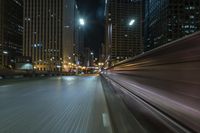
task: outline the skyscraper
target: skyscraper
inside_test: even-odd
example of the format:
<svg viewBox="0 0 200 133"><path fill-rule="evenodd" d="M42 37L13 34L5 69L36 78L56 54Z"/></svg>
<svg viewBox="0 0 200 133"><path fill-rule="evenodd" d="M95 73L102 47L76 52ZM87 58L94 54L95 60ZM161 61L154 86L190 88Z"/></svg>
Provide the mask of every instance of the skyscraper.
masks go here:
<svg viewBox="0 0 200 133"><path fill-rule="evenodd" d="M74 54L74 63L78 65L83 65L84 63L84 58L83 60L84 52L84 40L85 34L84 36L85 30L84 32L85 28L83 23L83 25L80 24L80 19L83 19L80 14L80 12L78 6L76 6L75 15L75 39Z"/></svg>
<svg viewBox="0 0 200 133"><path fill-rule="evenodd" d="M106 34L105 41L106 45L107 61L109 60L110 62L115 63L122 60L129 58L141 53L143 51L142 48L143 44L142 37L142 26L143 14L142 9L143 11L142 4L142 0L136 0L138 1L132 0L106 0L106 9L105 13L106 17Z"/></svg>
<svg viewBox="0 0 200 133"><path fill-rule="evenodd" d="M75 22L74 16L75 0L24 0L24 38L23 42L24 50L23 52L25 56L31 57L34 65L35 69L43 71L60 71L64 69L65 64L71 62L73 54L74 36L74 20Z"/></svg>
<svg viewBox="0 0 200 133"><path fill-rule="evenodd" d="M23 25L23 0L0 0L0 68L12 68L14 67L14 63L16 59L17 56L21 56L22 54L22 49Z"/></svg>
<svg viewBox="0 0 200 133"><path fill-rule="evenodd" d="M200 30L200 1L198 0L145 0L145 50L147 51L177 39Z"/></svg>

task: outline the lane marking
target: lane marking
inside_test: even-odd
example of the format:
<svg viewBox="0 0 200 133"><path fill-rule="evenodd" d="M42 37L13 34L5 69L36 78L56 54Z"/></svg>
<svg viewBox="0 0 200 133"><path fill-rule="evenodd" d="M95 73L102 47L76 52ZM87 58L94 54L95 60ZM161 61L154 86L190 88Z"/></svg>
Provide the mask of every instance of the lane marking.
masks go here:
<svg viewBox="0 0 200 133"><path fill-rule="evenodd" d="M103 123L104 127L110 127L110 122L109 117L107 113L102 113L102 115Z"/></svg>
<svg viewBox="0 0 200 133"><path fill-rule="evenodd" d="M4 87L3 88L14 86L12 85L0 85L0 87Z"/></svg>

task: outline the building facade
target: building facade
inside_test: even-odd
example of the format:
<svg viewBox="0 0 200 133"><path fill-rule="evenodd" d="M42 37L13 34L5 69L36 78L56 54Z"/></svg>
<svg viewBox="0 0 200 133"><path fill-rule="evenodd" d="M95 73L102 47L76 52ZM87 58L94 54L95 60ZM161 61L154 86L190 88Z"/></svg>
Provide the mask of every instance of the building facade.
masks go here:
<svg viewBox="0 0 200 133"><path fill-rule="evenodd" d="M200 1L198 0L145 0L145 24L144 28L145 38L145 51L147 51L162 45L169 42L173 41L184 36L195 32L200 30Z"/></svg>
<svg viewBox="0 0 200 133"><path fill-rule="evenodd" d="M87 67L92 67L94 62L94 54L90 48L86 47L85 49L84 47L84 64L83 65Z"/></svg>
<svg viewBox="0 0 200 133"><path fill-rule="evenodd" d="M102 42L101 47L99 50L99 62L105 62L106 54L106 48L104 42L103 44Z"/></svg>
<svg viewBox="0 0 200 133"><path fill-rule="evenodd" d="M76 6L75 11L75 38L74 55L73 53L74 59L74 63L78 65L83 65L84 63L84 50L85 34L85 26L80 24L80 18L82 18L83 19L80 14L80 12L78 6Z"/></svg>
<svg viewBox="0 0 200 133"><path fill-rule="evenodd" d="M76 29L75 40L74 55L74 63L78 65L83 65L84 61L84 32L85 34L84 29L84 27L80 26L79 25Z"/></svg>
<svg viewBox="0 0 200 133"><path fill-rule="evenodd" d="M143 15L142 0L106 0L106 8L105 12L106 20L106 35L105 39L106 49L106 53L107 61L109 61L113 64L117 62L128 58L133 57L141 53L142 53L143 49L142 32L143 22ZM134 21L133 25L128 24L133 20L135 20Z"/></svg>
<svg viewBox="0 0 200 133"><path fill-rule="evenodd" d="M61 71L67 69L67 64L72 61L74 41L74 22L75 0L24 0L24 27L23 52L24 56L31 57L33 62L34 68L41 71Z"/></svg>
<svg viewBox="0 0 200 133"><path fill-rule="evenodd" d="M23 32L23 0L0 0L0 68L10 68L10 69L14 68L14 66L16 59L17 56L22 56L22 48L23 40L22 42Z"/></svg>

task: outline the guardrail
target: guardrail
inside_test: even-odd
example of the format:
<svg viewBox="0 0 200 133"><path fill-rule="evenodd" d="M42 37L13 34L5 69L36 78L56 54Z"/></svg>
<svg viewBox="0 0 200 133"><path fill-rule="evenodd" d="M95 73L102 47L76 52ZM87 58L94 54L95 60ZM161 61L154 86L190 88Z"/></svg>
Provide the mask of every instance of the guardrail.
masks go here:
<svg viewBox="0 0 200 133"><path fill-rule="evenodd" d="M192 132L200 132L200 67L200 32L191 35L170 43L138 56L132 59L127 60L119 63L109 68L104 76L106 76L113 80L125 88L134 95L136 95L149 103L153 106L161 111L177 122L184 127L187 127L188 130Z"/></svg>

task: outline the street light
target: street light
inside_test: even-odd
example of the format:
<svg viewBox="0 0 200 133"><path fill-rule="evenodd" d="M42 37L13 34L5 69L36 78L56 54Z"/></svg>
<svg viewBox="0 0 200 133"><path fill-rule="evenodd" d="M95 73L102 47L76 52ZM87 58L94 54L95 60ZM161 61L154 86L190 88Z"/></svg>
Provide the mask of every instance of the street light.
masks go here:
<svg viewBox="0 0 200 133"><path fill-rule="evenodd" d="M8 53L9 52L4 50L3 53L3 54L7 55Z"/></svg>
<svg viewBox="0 0 200 133"><path fill-rule="evenodd" d="M131 26L135 23L135 19L133 19L129 22L129 26Z"/></svg>
<svg viewBox="0 0 200 133"><path fill-rule="evenodd" d="M85 25L85 20L82 18L80 18L79 21L80 25L83 26Z"/></svg>

